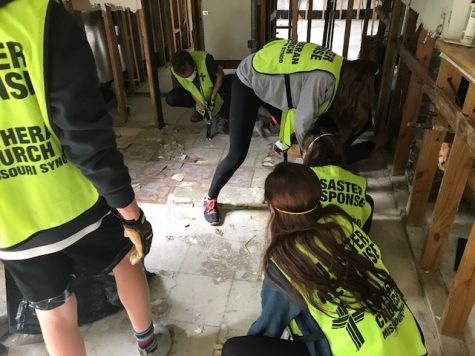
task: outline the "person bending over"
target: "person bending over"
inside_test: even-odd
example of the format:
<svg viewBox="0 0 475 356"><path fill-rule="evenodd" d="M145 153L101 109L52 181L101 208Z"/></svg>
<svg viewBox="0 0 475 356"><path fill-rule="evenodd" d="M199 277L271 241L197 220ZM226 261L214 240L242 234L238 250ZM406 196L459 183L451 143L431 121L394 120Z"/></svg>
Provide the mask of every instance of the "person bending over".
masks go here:
<svg viewBox="0 0 475 356"><path fill-rule="evenodd" d="M427 354L421 331L401 292L389 274L383 262L379 248L352 220L343 210L333 205L321 206L321 191L317 176L306 166L293 163L280 163L267 178L265 184L265 197L271 213L269 224L269 244L263 259L265 274L262 290L262 314L252 325L247 336L231 338L223 345L222 356L346 356L350 355L421 356ZM286 329L290 339L280 339Z"/></svg>
<svg viewBox="0 0 475 356"><path fill-rule="evenodd" d="M347 61L330 50L316 44L283 40L275 40L257 52L246 57L238 66L237 73L233 80L229 119L230 131L229 152L216 169L208 192L203 201L205 218L211 225L219 224L219 215L217 199L221 190L244 161L247 155L259 106L265 103L284 112L280 124L280 145L283 150L289 149L295 140L302 150L305 135L316 123L324 127L331 126L332 132L338 133L344 145L349 147L355 136L368 128L368 117L374 90L374 67L369 61ZM368 147L363 146L365 156L369 154ZM331 114L324 119L323 115L327 112Z"/></svg>

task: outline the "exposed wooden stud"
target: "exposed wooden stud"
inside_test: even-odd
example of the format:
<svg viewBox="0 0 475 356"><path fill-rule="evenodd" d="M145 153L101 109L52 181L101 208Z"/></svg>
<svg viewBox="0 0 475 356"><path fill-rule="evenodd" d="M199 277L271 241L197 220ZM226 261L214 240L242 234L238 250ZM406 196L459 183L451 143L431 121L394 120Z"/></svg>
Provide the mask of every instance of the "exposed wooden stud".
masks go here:
<svg viewBox="0 0 475 356"><path fill-rule="evenodd" d="M134 70L134 75L135 81L141 81L139 67L138 50L140 50L140 46L136 44L136 39L134 33L134 29L132 15L131 11L128 8L125 12L126 16L126 21L128 29L130 36L131 43L132 55Z"/></svg>
<svg viewBox="0 0 475 356"><path fill-rule="evenodd" d="M290 3L291 9L291 37L292 41L297 41L298 37L298 19L299 11L298 4L298 0L291 0L291 5Z"/></svg>
<svg viewBox="0 0 475 356"><path fill-rule="evenodd" d="M311 42L311 32L312 28L313 12L313 0L308 0L308 6L307 25L307 42Z"/></svg>
<svg viewBox="0 0 475 356"><path fill-rule="evenodd" d="M153 45L152 40L151 17L148 9L145 5L146 0L141 0L142 4L142 9L138 11L143 41L146 66L151 101L157 121L157 125L159 129L163 128L165 124L164 122L163 113L160 95L160 91L158 79L157 66L155 58L152 54Z"/></svg>
<svg viewBox="0 0 475 356"><path fill-rule="evenodd" d="M339 20L343 19L342 18L343 6L343 0L339 0L340 5L339 8Z"/></svg>
<svg viewBox="0 0 475 356"><path fill-rule="evenodd" d="M445 132L429 130L424 133L424 135L414 175L414 181L407 205L406 211L407 225L420 225L423 220L434 178L437 168L437 164L440 148L445 136ZM451 76L457 87L459 86L461 75L444 59L441 63L437 80L437 85L446 90L450 90L447 80ZM433 118L432 124L441 126L448 124L444 121L448 119L439 112L437 116Z"/></svg>
<svg viewBox="0 0 475 356"><path fill-rule="evenodd" d="M388 41L385 53L380 90L378 98L378 105L376 111L374 127L375 134L381 132L385 126L388 110L393 75L397 57L397 48L395 40L399 37L401 20L400 20L402 5L400 0L395 0L394 3L391 15L391 23L389 28Z"/></svg>
<svg viewBox="0 0 475 356"><path fill-rule="evenodd" d="M410 76L410 72L407 66L403 61L399 61L397 72L397 77L394 91L391 100L388 122L388 128L387 132L389 137L397 137L399 126L400 126L403 108L406 97ZM407 17L406 26L404 30L403 42L411 52L415 52L417 46L419 31L416 31L416 27L418 15L414 10L410 9Z"/></svg>
<svg viewBox="0 0 475 356"><path fill-rule="evenodd" d="M348 5L346 17L345 32L344 36L343 51L343 57L346 59L348 56L349 41L351 32L351 28L353 11L354 0L348 0Z"/></svg>
<svg viewBox="0 0 475 356"><path fill-rule="evenodd" d="M440 324L441 332L446 335L459 336L463 331L475 301L475 222L471 230L464 254L461 261L456 274L448 297L445 304Z"/></svg>
<svg viewBox="0 0 475 356"><path fill-rule="evenodd" d="M471 172L473 158L465 140L456 135L451 148L446 168L434 208L432 219L426 239L425 247L421 259L421 268L428 270L434 270L439 267L446 245L451 226L455 220L456 215L468 177ZM474 124L475 122L475 84L471 84L468 91L463 109L463 112L467 114Z"/></svg>
<svg viewBox="0 0 475 356"><path fill-rule="evenodd" d="M369 19L370 19L371 5L372 0L366 0L365 14L363 24L362 34L362 38L363 38L368 35L367 34Z"/></svg>
<svg viewBox="0 0 475 356"><path fill-rule="evenodd" d="M116 97L118 107L117 108L121 123L126 123L128 118L127 111L127 101L124 88L124 82L122 69L119 54L117 39L115 30L112 18L112 14L110 6L106 4L104 14L104 23L108 49L110 57Z"/></svg>
<svg viewBox="0 0 475 356"><path fill-rule="evenodd" d="M191 0L186 0L187 15L188 31L188 36L189 42L188 46L189 48L193 48L193 30L194 26L192 14L192 7ZM265 27L264 25L264 29L265 31ZM264 3L265 5L265 0Z"/></svg>
<svg viewBox="0 0 475 356"><path fill-rule="evenodd" d="M173 39L174 52L176 52L183 49L183 47L181 41L181 33L180 14L179 7L177 3L177 0L169 0L169 6L171 14L170 21L171 19L171 21L173 32L172 31Z"/></svg>
<svg viewBox="0 0 475 356"><path fill-rule="evenodd" d="M455 133L465 140L473 156L475 156L475 127L455 103L452 96L436 85L432 80L429 74L405 47L405 46L398 41L398 49L401 57L406 63L419 82L422 84L423 90L427 95L436 109L447 122ZM452 76L453 82L457 88L457 78L460 78L460 73L458 70L456 74ZM446 90L451 93L451 88Z"/></svg>
<svg viewBox="0 0 475 356"><path fill-rule="evenodd" d="M157 55L158 64L163 66L166 62L166 57L165 40L162 25L162 21L160 7L158 1L151 1L150 3L151 7L151 11L153 23L152 26L153 28L155 51Z"/></svg>
<svg viewBox="0 0 475 356"><path fill-rule="evenodd" d="M127 24L127 16L125 11L118 11L119 19L120 42L122 46L129 82L130 90L132 94L135 92L135 84L134 65L133 52L131 40L131 36L129 32L129 28Z"/></svg>
<svg viewBox="0 0 475 356"><path fill-rule="evenodd" d="M376 19L376 10L378 1L377 0L373 0L373 4L372 6L373 12L372 10L371 27L371 36L373 36L374 32L374 26Z"/></svg>
<svg viewBox="0 0 475 356"><path fill-rule="evenodd" d="M392 176L404 175L409 154L410 145L414 137L414 130L408 126L411 122L416 122L420 107L423 95L422 86L416 79L415 74L411 74L408 90L403 108L403 112L394 156ZM432 38L425 29L421 29L417 43L416 54L416 58L424 69L429 67L436 38ZM400 62L407 66L405 60Z"/></svg>
<svg viewBox="0 0 475 356"><path fill-rule="evenodd" d="M198 50L204 49L203 31L202 18L200 14L200 1L191 1L191 6L193 29L193 37L194 47L197 51Z"/></svg>
<svg viewBox="0 0 475 356"><path fill-rule="evenodd" d="M357 5L356 20L359 20L360 18L360 12L361 4L361 0L357 0Z"/></svg>
<svg viewBox="0 0 475 356"><path fill-rule="evenodd" d="M135 55L136 59L140 81L144 81L146 76L145 73L145 62L143 57L143 53L142 49L143 47L141 35L141 30L139 18L137 11L136 13L131 13L131 22L132 32L134 40L133 42Z"/></svg>
<svg viewBox="0 0 475 356"><path fill-rule="evenodd" d="M165 36L165 41L167 52L167 58L169 61L177 50L175 44L174 33L174 29L172 23L172 15L170 7L170 2L168 1L159 1L163 23L163 29Z"/></svg>

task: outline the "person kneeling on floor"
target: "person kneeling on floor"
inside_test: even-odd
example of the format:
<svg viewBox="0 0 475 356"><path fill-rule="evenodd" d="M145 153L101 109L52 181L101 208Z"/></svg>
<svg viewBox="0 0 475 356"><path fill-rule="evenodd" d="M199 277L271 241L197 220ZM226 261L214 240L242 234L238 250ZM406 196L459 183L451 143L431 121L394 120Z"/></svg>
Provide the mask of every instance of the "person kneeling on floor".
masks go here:
<svg viewBox="0 0 475 356"><path fill-rule="evenodd" d="M173 107L180 107L195 108L195 112L191 118L191 122L199 122L208 114L207 111L210 111L214 119L220 118L222 121L226 121L229 113L229 105L231 93L232 75L225 75L222 68L217 64L212 55L204 51L196 51L189 52L184 50L176 53L172 59L172 73L180 85L168 93L166 97L167 104Z"/></svg>
<svg viewBox="0 0 475 356"><path fill-rule="evenodd" d="M343 210L333 205L321 207L321 189L317 177L311 169L303 165L292 163L280 163L267 178L265 184L265 196L271 215L269 223L270 241L264 256L263 265L265 273L262 290L262 313L250 329L247 336L230 338L223 346L222 356L319 356L323 355L346 356L350 355L421 356L427 354L422 333L401 292L382 262L380 250ZM286 329L290 340L280 338Z"/></svg>

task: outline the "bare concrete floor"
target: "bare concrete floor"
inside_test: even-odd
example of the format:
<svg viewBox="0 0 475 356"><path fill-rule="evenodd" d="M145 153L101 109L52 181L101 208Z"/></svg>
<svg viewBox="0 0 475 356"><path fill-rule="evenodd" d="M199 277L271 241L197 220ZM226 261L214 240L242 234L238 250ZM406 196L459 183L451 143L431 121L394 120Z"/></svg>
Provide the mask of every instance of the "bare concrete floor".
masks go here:
<svg viewBox="0 0 475 356"><path fill-rule="evenodd" d="M243 335L260 312L260 260L265 244L267 211L263 203L263 181L272 168L263 166L279 160L271 152L272 137L268 140L258 137L253 138L248 158L232 180L223 190L220 199L225 216L225 222L219 227L208 226L202 217L201 199L206 192L216 165L227 153L228 137L221 134L210 141L205 140L205 126L203 122L193 124L189 120L192 110L171 108L163 104L167 126L161 131L155 129L148 97L136 97L129 102L133 113L128 124L117 128L118 144L130 169L134 187L142 207L153 225L155 233L152 249L145 262L148 269L157 273L150 285L154 319L171 326L174 342L171 356L212 356L215 345L230 336ZM474 341L475 317L473 312L464 340L438 336L436 324L445 296L447 283L437 274L422 274L418 272L414 256L418 257L424 240L423 229L410 229L409 236L401 220L401 210L407 198L407 191L402 181L390 179L387 153L375 153L369 160L360 163L356 168L367 177L369 192L375 199L375 215L371 233L372 239L379 244L386 264L405 296L409 305L423 328L430 355L475 355ZM82 328L89 355L138 355L132 333L124 311ZM13 346L9 355L47 355L42 342L25 345L39 338L20 339L13 337L7 342ZM474 220L472 214L462 213L459 228ZM449 266L454 253L447 250L445 266ZM437 305L428 304L429 294L436 294ZM450 279L450 272L443 274Z"/></svg>

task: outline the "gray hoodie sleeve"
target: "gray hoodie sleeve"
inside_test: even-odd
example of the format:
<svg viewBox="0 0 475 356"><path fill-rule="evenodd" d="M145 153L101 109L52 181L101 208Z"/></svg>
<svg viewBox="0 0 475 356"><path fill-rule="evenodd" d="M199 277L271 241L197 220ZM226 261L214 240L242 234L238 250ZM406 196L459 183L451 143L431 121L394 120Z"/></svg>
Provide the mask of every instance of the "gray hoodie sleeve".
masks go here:
<svg viewBox="0 0 475 356"><path fill-rule="evenodd" d="M322 103L332 98L335 83L335 79L330 73L319 71L305 75L298 99L293 103L296 108L295 121L294 121L296 137L301 149L303 149L303 143L305 135L312 126L314 114L315 114Z"/></svg>
<svg viewBox="0 0 475 356"><path fill-rule="evenodd" d="M71 163L79 168L82 172L93 184L101 195L105 197L109 205L115 208L126 207L134 198L134 193L131 187L131 182L127 168L124 164L122 154L117 150L111 118L107 111L99 88L95 64L92 53L84 33L75 20L63 7L54 2L50 2L47 25L45 32L45 83L47 103L51 125L61 142L65 155Z"/></svg>

